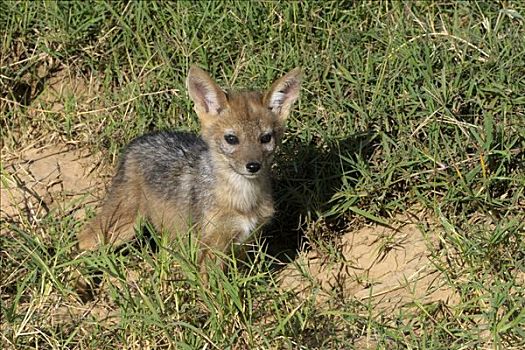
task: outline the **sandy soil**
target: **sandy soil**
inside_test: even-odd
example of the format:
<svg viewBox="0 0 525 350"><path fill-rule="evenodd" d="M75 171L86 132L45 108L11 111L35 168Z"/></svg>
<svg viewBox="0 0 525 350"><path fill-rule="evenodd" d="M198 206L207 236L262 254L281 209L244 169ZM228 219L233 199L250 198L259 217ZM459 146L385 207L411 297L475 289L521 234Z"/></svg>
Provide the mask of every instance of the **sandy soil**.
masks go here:
<svg viewBox="0 0 525 350"><path fill-rule="evenodd" d="M300 298L305 299L313 296L318 304L327 304L336 296L347 298L354 298L373 310L377 313L392 314L407 306L412 307L423 304L438 302L447 304L456 302L457 297L453 291L446 287L443 277L434 264L439 261L437 257L431 258L437 244L436 240L425 236L420 226L427 218L409 215L395 218L391 223L392 228L376 225L345 233L336 244L336 253L315 249L308 252L302 252L293 264L288 265L280 274L280 279L283 290L294 291Z"/></svg>
<svg viewBox="0 0 525 350"><path fill-rule="evenodd" d="M3 158L3 168L1 192L0 218L7 221L31 221L39 220L53 209L60 215L69 213L80 219L83 215L85 205L91 203L96 204L107 180L103 175L101 178L100 162L86 150L70 150L66 145L58 146L54 145L36 149L32 148L13 154L7 153Z"/></svg>

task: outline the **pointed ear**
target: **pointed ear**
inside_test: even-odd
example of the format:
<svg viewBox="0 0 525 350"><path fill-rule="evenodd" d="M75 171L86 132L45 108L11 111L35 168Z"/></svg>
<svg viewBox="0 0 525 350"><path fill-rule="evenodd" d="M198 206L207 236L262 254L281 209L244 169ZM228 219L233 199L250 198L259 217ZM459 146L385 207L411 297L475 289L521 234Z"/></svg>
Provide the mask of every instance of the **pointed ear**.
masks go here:
<svg viewBox="0 0 525 350"><path fill-rule="evenodd" d="M298 99L299 95L302 73L300 68L295 68L284 76L274 82L268 91L265 96L265 104L277 115L281 121L285 120L289 114L293 103Z"/></svg>
<svg viewBox="0 0 525 350"><path fill-rule="evenodd" d="M187 86L190 98L191 98L195 105L195 110L201 119L205 115L216 116L224 109L227 107L227 98L224 92L210 77L205 71L194 65L192 65L188 73L187 82Z"/></svg>

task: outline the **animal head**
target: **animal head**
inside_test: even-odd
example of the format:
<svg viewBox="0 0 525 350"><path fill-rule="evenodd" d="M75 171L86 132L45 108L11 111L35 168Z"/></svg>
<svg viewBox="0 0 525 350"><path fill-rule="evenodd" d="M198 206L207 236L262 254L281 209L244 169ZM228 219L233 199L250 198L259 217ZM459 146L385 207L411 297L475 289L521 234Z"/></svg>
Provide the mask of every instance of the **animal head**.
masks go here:
<svg viewBox="0 0 525 350"><path fill-rule="evenodd" d="M187 81L188 92L194 104L194 108L200 120L203 138L207 143L215 159L223 166L227 167L246 178L256 178L267 171L271 165L272 156L282 137L286 120L294 103L298 99L301 80L301 70L296 68L274 82L266 92L250 91L224 91L214 82L206 72L196 66L192 66L189 71Z"/></svg>

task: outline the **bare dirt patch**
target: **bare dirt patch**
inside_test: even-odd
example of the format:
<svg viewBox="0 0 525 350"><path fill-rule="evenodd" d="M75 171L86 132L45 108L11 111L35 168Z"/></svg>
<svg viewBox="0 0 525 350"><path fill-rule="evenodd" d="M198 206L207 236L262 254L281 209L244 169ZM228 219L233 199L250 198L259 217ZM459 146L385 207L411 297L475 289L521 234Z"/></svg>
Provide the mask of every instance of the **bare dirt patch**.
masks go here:
<svg viewBox="0 0 525 350"><path fill-rule="evenodd" d="M78 219L82 218L84 211L82 210L86 204L97 201L105 182L99 157L91 155L87 150L70 149L64 145L52 145L36 149L32 148L18 152L17 154L9 153L2 156L2 176L0 218L7 221L22 222L36 222L53 210L59 215L73 215Z"/></svg>
<svg viewBox="0 0 525 350"><path fill-rule="evenodd" d="M105 183L104 174L100 156L93 156L87 148L79 148L79 143L89 139L90 132L81 133L76 129L76 140L66 139L60 128L74 119L72 124L85 129L78 117L80 112L98 107L101 88L100 80L93 76L87 77L67 67L63 67L48 56L44 55L38 59L39 63L36 67L21 78L20 83L28 87L24 102L17 100L14 93L2 99L3 104L0 108L10 108L15 110L12 118L5 123L7 137L2 140L1 159L2 157L0 220L10 222L24 222L35 223L53 210L58 216L72 214L79 219L83 214L83 205L94 201ZM68 120L62 119L65 115L70 116Z"/></svg>
<svg viewBox="0 0 525 350"><path fill-rule="evenodd" d="M436 239L427 237L419 225L425 218L404 216L396 218L391 224L393 228L375 225L346 233L335 245L334 249L318 249L301 253L296 261L281 271L280 282L283 290L293 291L302 299L313 298L321 306L333 299L334 295L355 299L370 307L377 314L392 314L404 307L413 307L417 305L439 302L452 305L458 299L454 291L447 287L444 278L433 262L432 252L436 250Z"/></svg>

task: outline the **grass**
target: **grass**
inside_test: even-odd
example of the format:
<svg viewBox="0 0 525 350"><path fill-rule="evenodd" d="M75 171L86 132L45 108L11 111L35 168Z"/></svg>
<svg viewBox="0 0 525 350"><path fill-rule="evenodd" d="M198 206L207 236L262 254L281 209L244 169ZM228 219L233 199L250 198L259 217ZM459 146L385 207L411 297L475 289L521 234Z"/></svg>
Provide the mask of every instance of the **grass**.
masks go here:
<svg viewBox="0 0 525 350"><path fill-rule="evenodd" d="M148 131L163 129L199 130L183 83L190 63L203 65L223 86L264 87L279 75L295 66L303 67L305 76L301 99L288 124L288 129L275 169L278 217L268 230L270 245L259 245L250 266L229 269L228 273L213 269L208 287L203 285L192 261L192 248L185 242L167 242L153 232L154 248L143 239L118 251L100 251L74 259L75 236L83 222L53 210L31 218L20 211L20 221L2 217L1 258L2 348L104 348L327 349L363 348L363 336L372 348L415 348L444 349L485 348L516 349L525 345L525 242L525 6L520 2L279 2L53 2L5 1L0 3L0 116L3 158L31 147L57 143L101 153L107 169L114 165L123 146L133 138ZM297 248L330 250L341 235L370 223L389 223L391 218L413 207L422 208L439 224L425 232L441 241L434 260L459 298L455 305L418 305L416 311L377 315L368 304L334 294L327 307L317 304L314 296L303 300L280 288L273 258L294 255ZM98 278L102 291L91 301L82 301L70 280L73 270ZM12 179L2 159L2 188ZM51 96L51 84L65 89L58 97ZM70 314L55 315L66 308Z"/></svg>

